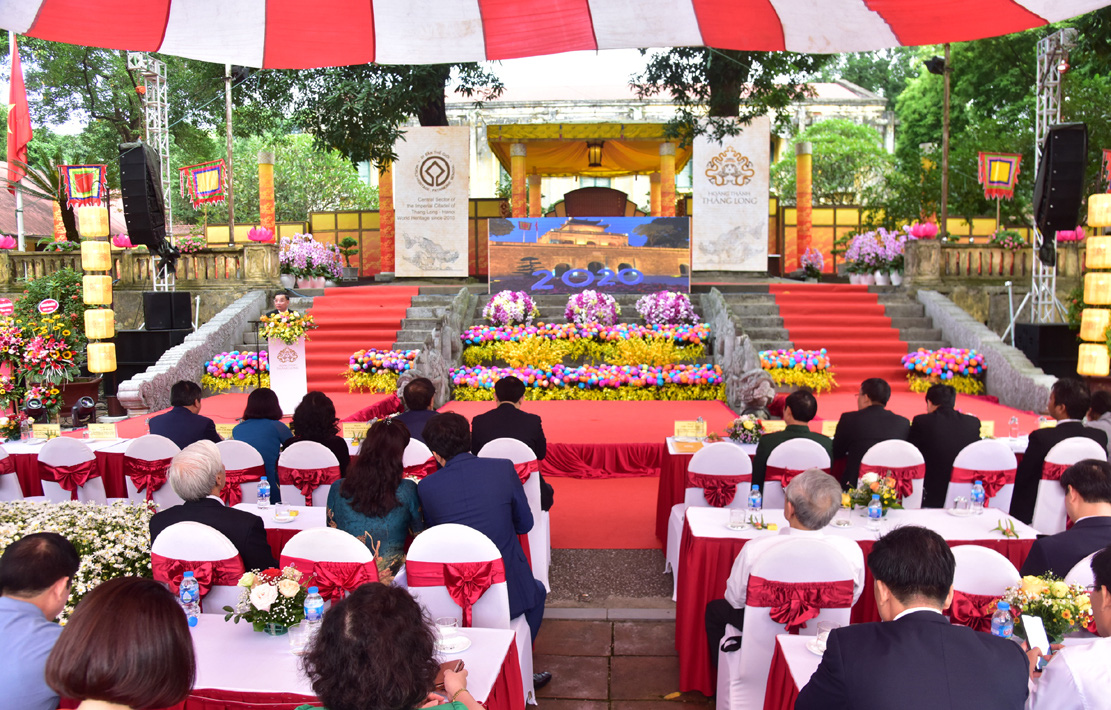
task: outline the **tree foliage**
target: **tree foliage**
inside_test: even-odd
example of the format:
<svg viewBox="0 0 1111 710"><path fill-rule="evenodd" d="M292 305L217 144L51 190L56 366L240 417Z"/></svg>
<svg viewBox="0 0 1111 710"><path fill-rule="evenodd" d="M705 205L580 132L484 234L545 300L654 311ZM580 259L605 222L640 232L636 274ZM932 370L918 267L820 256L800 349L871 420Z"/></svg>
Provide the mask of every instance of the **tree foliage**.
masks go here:
<svg viewBox="0 0 1111 710"><path fill-rule="evenodd" d="M824 81L845 80L879 95L892 100L902 92L909 80L917 74L915 66L924 55L920 47L898 47L870 52L847 53L833 56L822 68L819 77Z"/></svg>
<svg viewBox="0 0 1111 710"><path fill-rule="evenodd" d="M883 180L892 167L892 159L884 149L882 136L876 129L845 119L829 119L814 124L791 139L793 143L809 141L812 145L812 191L814 204L856 204L862 192ZM796 156L791 153L772 166L771 177L773 186L784 203L793 204L796 196Z"/></svg>

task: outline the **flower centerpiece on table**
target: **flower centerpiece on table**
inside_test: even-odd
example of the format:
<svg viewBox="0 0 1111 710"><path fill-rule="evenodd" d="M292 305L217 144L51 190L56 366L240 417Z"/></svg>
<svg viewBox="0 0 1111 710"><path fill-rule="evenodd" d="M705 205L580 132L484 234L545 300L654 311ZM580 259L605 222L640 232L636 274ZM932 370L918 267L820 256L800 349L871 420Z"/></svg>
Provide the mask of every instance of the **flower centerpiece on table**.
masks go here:
<svg viewBox="0 0 1111 710"><path fill-rule="evenodd" d="M204 364L205 371L201 379L202 386L213 391L220 392L236 387L241 389L256 384L261 387L270 387L270 382L267 349L258 352L245 350L219 353Z"/></svg>
<svg viewBox="0 0 1111 710"><path fill-rule="evenodd" d="M745 444L758 444L764 433L762 421L752 414L745 414L735 420L726 430L726 434L728 438L735 442Z"/></svg>
<svg viewBox="0 0 1111 710"><path fill-rule="evenodd" d="M268 339L275 338L287 344L292 344L302 337L308 339L307 331L317 328L312 314L303 314L293 311L278 312L271 316L266 315L260 316L259 336Z"/></svg>
<svg viewBox="0 0 1111 710"><path fill-rule="evenodd" d="M824 256L820 251L810 246L803 254L800 258L800 264L804 271L806 279L820 279L822 271L824 267Z"/></svg>
<svg viewBox="0 0 1111 710"><path fill-rule="evenodd" d="M490 299L484 308L482 315L490 323L497 326L520 325L531 325L534 319L540 315L539 310L530 295L523 291L517 291L503 290Z"/></svg>
<svg viewBox="0 0 1111 710"><path fill-rule="evenodd" d="M179 251L183 254L194 254L208 247L206 236L199 234L192 234L190 235L177 238L176 245Z"/></svg>
<svg viewBox="0 0 1111 710"><path fill-rule="evenodd" d="M251 623L256 631L266 631L270 633L281 633L304 619L304 602L307 595L307 587L302 584L302 573L291 565L281 569L253 570L245 573L239 581L240 595L236 608L225 606L225 621L233 620L237 624L241 619ZM268 624L279 628L267 630Z"/></svg>
<svg viewBox="0 0 1111 710"><path fill-rule="evenodd" d="M621 312L620 307L613 296L593 290L585 290L569 297L565 311L565 318L570 322L583 325L590 323L597 323L608 326L616 324Z"/></svg>
<svg viewBox="0 0 1111 710"><path fill-rule="evenodd" d="M991 235L989 243L995 247L1011 251L1016 252L1024 248L1026 244L1025 240L1017 230L1002 229L995 232Z"/></svg>
<svg viewBox="0 0 1111 710"><path fill-rule="evenodd" d="M643 296L637 300L635 308L647 325L697 324L699 319L694 310L688 295L680 292L673 292L665 290Z"/></svg>
<svg viewBox="0 0 1111 710"><path fill-rule="evenodd" d="M1038 576L1024 576L1020 585L1008 588L1001 600L1009 603L1015 617L1015 632L1022 638L1027 638L1021 619L1022 614L1041 617L1047 635L1052 643L1060 643L1066 634L1074 630L1082 630L1088 627L1092 619L1091 601L1088 592L1079 585L1071 585L1052 575Z"/></svg>
<svg viewBox="0 0 1111 710"><path fill-rule="evenodd" d="M896 478L890 477L881 477L877 472L865 472L861 477L858 487L849 491L850 500L852 508L866 508L871 502L873 494L879 494L884 516L891 509L903 509L902 503L898 494Z"/></svg>

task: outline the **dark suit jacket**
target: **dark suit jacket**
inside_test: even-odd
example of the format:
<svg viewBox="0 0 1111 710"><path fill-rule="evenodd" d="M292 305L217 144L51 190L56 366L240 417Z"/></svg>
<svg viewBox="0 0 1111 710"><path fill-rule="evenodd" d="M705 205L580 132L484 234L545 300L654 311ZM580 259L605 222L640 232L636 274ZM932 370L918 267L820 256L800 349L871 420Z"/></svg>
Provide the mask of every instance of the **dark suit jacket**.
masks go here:
<svg viewBox="0 0 1111 710"><path fill-rule="evenodd" d="M149 422L149 433L164 436L174 442L178 447L183 449L187 446L198 441L206 439L215 443L222 440L216 431L215 424L210 418L194 413L183 407L174 407L163 414L153 417Z"/></svg>
<svg viewBox="0 0 1111 710"><path fill-rule="evenodd" d="M910 424L906 418L887 410L882 405L873 405L863 409L842 414L837 425L832 445L833 457L847 459L841 482L856 487L862 457L871 446L882 441L893 439L906 440L909 434Z"/></svg>
<svg viewBox="0 0 1111 710"><path fill-rule="evenodd" d="M201 523L210 526L225 535L237 549L247 570L272 568L278 566L267 540L262 518L255 514L225 506L220 501L207 497L201 500L186 502L155 514L150 521L150 534L152 543L164 529L176 523L188 521Z"/></svg>
<svg viewBox="0 0 1111 710"><path fill-rule="evenodd" d="M1036 430L1030 433L1028 446L1017 468L1015 485L1009 514L1028 524L1031 523L1042 473L1042 468L1047 454L1052 447L1065 439L1073 437L1086 437L1095 441L1106 449L1108 436L1102 430L1084 426L1081 421L1066 421L1058 423L1055 427Z"/></svg>
<svg viewBox="0 0 1111 710"><path fill-rule="evenodd" d="M539 461L546 457L546 441L543 430L541 418L537 415L523 411L509 403L504 403L491 411L475 416L471 422L472 432L472 453L477 455L484 445L497 438L511 438L521 441L530 447ZM554 489L540 476L541 510L550 510L554 500Z"/></svg>
<svg viewBox="0 0 1111 710"><path fill-rule="evenodd" d="M457 523L476 529L491 539L501 552L504 564L511 616L515 617L544 601L530 567L517 536L531 530L534 522L522 484L509 460L480 458L468 453L461 453L449 460L443 468L425 477L417 488L427 527L448 523Z"/></svg>
<svg viewBox="0 0 1111 710"><path fill-rule="evenodd" d="M1049 573L1062 578L1079 562L1088 555L1111 545L1111 517L1095 516L1082 519L1077 522L1069 529L1056 535L1044 536L1035 541L1028 556L1022 565L1021 574L1038 576Z"/></svg>
<svg viewBox="0 0 1111 710"><path fill-rule="evenodd" d="M395 419L405 424L409 431L412 438L416 439L424 444L423 434L423 430L429 419L436 414L436 411L429 409L423 410L408 410L396 416Z"/></svg>
<svg viewBox="0 0 1111 710"><path fill-rule="evenodd" d="M1027 696L1028 661L1019 644L962 626L951 625L946 617L930 611L919 611L894 621L857 624L832 630L822 661L807 685L801 690L795 706L795 710L891 710L938 710L942 708L976 710L1022 710Z"/></svg>
<svg viewBox="0 0 1111 710"><path fill-rule="evenodd" d="M823 446L832 459L832 443L829 437L811 431L805 423L800 425L788 425L784 430L767 434L761 437L753 458L752 471L752 484L762 487L765 481L766 466L769 455L775 448L786 441L796 438L806 438L814 441Z"/></svg>
<svg viewBox="0 0 1111 710"><path fill-rule="evenodd" d="M942 508L946 506L946 495L954 461L961 448L980 440L980 422L976 417L958 412L951 407L940 407L933 412L916 416L911 424L908 439L923 455L926 468L924 485L923 508Z"/></svg>

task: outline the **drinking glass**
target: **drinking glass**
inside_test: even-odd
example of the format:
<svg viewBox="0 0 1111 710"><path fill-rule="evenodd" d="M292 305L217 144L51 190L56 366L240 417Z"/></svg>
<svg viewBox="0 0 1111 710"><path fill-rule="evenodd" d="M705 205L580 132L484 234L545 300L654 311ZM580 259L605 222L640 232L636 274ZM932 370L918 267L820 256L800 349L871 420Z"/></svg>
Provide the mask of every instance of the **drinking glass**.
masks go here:
<svg viewBox="0 0 1111 710"><path fill-rule="evenodd" d="M971 504L968 498L963 496L958 496L954 498L954 510L961 512L968 512L971 508Z"/></svg>
<svg viewBox="0 0 1111 710"><path fill-rule="evenodd" d="M274 505L274 517L276 521L283 522L290 520L291 516L289 506L284 503L280 502Z"/></svg>
<svg viewBox="0 0 1111 710"><path fill-rule="evenodd" d="M747 511L743 508L729 508L729 519L728 528L736 530L743 530L749 527L747 520Z"/></svg>
<svg viewBox="0 0 1111 710"><path fill-rule="evenodd" d="M822 621L817 623L817 644L820 648L825 649L829 634L834 628L840 628L840 624L830 621Z"/></svg>
<svg viewBox="0 0 1111 710"><path fill-rule="evenodd" d="M291 652L295 655L301 656L306 652L310 635L307 625L300 623L293 626L289 627L288 636Z"/></svg>
<svg viewBox="0 0 1111 710"><path fill-rule="evenodd" d="M440 636L440 642L442 646L450 647L453 644L459 629L459 621L456 617L447 616L435 618L435 624Z"/></svg>

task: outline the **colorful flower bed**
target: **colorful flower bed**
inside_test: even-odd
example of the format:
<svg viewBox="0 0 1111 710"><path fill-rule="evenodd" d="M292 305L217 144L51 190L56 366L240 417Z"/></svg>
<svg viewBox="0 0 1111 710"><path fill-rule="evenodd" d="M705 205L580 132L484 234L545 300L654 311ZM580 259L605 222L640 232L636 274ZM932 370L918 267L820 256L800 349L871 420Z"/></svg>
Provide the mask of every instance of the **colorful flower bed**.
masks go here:
<svg viewBox="0 0 1111 710"><path fill-rule="evenodd" d="M215 392L222 392L234 388L242 391L251 386L270 387L270 381L267 351L234 351L220 353L204 364L205 371L201 379L202 386Z"/></svg>
<svg viewBox="0 0 1111 710"><path fill-rule="evenodd" d="M974 350L957 348L943 348L936 350L921 350L902 356L902 366L909 371L908 379L912 392L925 392L933 384L941 382L952 386L961 394L982 394L985 390L983 379L985 367L983 355Z"/></svg>
<svg viewBox="0 0 1111 710"><path fill-rule="evenodd" d="M416 350L399 351L395 350L382 350L371 348L353 353L349 358L349 365L344 374L350 391L355 392L386 393L396 391L398 376L411 368L420 352Z"/></svg>
<svg viewBox="0 0 1111 710"><path fill-rule="evenodd" d="M506 326L519 324L530 325L540 313L533 300L528 294L522 291L503 290L490 299L483 310L482 316L495 326Z"/></svg>
<svg viewBox="0 0 1111 710"><path fill-rule="evenodd" d="M550 368L525 367L521 368L471 367L458 368L452 372L455 399L469 401L493 399L493 385L499 378L511 375L518 377L527 384L525 398L531 400L699 400L724 398L724 379L720 368L710 365L675 365L653 366L627 365L589 365L572 368L557 364Z"/></svg>
<svg viewBox="0 0 1111 710"><path fill-rule="evenodd" d="M759 352L761 367L769 373L777 385L794 387L805 386L810 388L815 392L831 391L837 385L831 363L824 348L818 351L806 350L768 350Z"/></svg>

